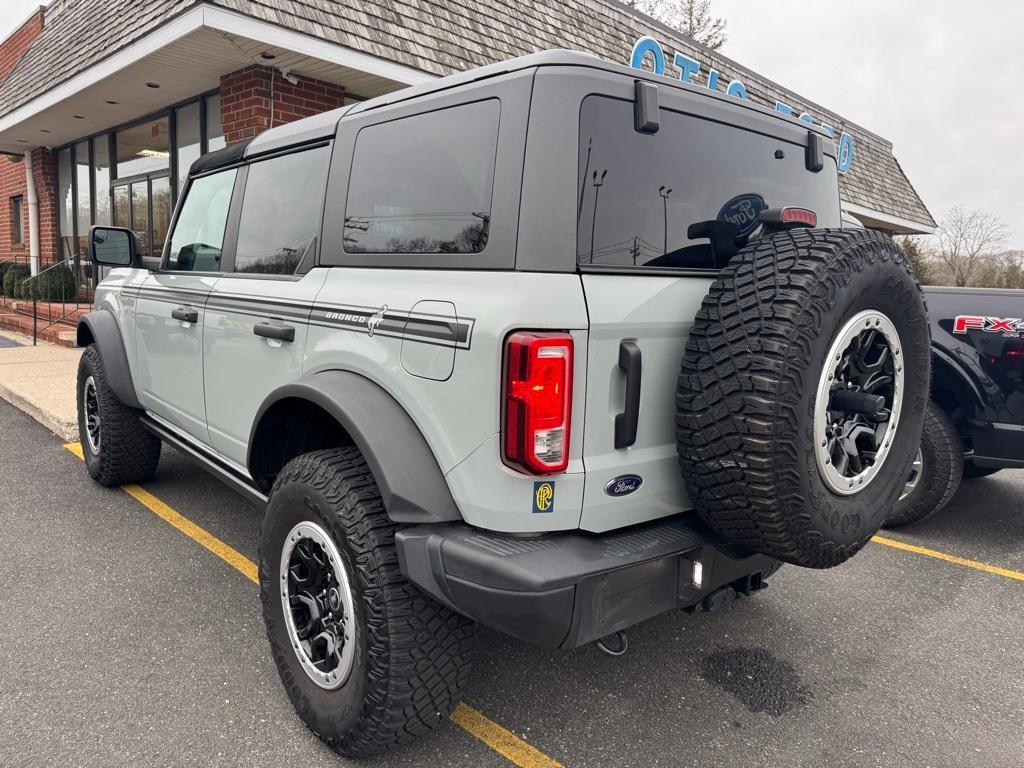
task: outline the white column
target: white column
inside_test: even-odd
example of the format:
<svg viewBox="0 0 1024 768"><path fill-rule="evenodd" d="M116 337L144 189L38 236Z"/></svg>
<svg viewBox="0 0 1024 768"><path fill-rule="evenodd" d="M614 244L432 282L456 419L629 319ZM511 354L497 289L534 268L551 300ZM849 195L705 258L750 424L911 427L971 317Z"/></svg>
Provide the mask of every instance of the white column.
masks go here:
<svg viewBox="0 0 1024 768"><path fill-rule="evenodd" d="M39 271L40 253L39 226L39 203L34 182L32 158L32 150L25 150L24 154L25 160L26 194L28 203L29 217L30 270L32 275L36 275Z"/></svg>

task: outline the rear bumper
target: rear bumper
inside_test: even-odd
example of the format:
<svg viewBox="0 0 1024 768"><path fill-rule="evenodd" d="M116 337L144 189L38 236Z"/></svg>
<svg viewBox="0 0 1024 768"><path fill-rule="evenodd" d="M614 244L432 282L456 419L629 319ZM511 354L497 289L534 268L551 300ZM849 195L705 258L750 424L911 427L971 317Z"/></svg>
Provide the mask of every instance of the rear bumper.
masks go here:
<svg viewBox="0 0 1024 768"><path fill-rule="evenodd" d="M723 542L692 516L680 516L605 534L566 532L531 538L485 532L460 523L422 525L401 530L395 535L401 567L405 576L440 602L480 623L530 643L566 649L582 646L669 610L717 603L719 598L761 587L757 574L777 562L765 556L739 552ZM703 575L700 586L694 586L694 562L701 562Z"/></svg>
<svg viewBox="0 0 1024 768"><path fill-rule="evenodd" d="M969 425L973 454L972 460L977 466L995 468L1024 467L1024 426L1017 424L970 420Z"/></svg>

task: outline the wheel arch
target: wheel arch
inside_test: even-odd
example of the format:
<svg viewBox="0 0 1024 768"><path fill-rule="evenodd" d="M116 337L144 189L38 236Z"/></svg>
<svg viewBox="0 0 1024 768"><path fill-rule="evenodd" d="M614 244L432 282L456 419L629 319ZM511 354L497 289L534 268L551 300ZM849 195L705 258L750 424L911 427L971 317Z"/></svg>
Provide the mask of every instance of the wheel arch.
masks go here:
<svg viewBox="0 0 1024 768"><path fill-rule="evenodd" d="M142 408L136 394L120 328L113 313L107 309L99 309L88 313L79 319L76 331L76 345L82 348L94 343L99 353L108 384L120 402L127 406L138 409Z"/></svg>
<svg viewBox="0 0 1024 768"><path fill-rule="evenodd" d="M259 409L250 435L247 464L250 475L261 490L268 493L280 469L294 457L313 450L352 444L362 452L377 483L389 518L395 522L412 524L462 520L436 458L416 424L393 397L369 379L350 371L330 370L309 375L297 382L282 386L269 395Z"/></svg>
<svg viewBox="0 0 1024 768"><path fill-rule="evenodd" d="M977 409L983 408L986 404L986 399L976 383L971 378L967 372L942 350L933 346L932 351L932 399L956 426L962 427L968 419L972 417Z"/></svg>

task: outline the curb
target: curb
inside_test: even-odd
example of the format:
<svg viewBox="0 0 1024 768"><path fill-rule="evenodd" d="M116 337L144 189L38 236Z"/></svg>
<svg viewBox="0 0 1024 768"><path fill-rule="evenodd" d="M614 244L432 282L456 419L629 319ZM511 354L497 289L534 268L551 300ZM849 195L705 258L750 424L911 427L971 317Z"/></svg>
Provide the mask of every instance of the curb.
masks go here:
<svg viewBox="0 0 1024 768"><path fill-rule="evenodd" d="M0 397L40 423L66 442L77 441L79 436L77 423L64 421L49 413L27 400L19 394L0 384Z"/></svg>

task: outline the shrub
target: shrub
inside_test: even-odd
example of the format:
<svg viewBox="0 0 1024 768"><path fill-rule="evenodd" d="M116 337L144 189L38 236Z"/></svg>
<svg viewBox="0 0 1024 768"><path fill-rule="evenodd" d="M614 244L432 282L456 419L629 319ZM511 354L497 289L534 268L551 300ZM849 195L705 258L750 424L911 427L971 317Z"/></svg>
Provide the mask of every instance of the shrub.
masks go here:
<svg viewBox="0 0 1024 768"><path fill-rule="evenodd" d="M23 281L30 276L30 270L28 266L21 264L12 264L7 269L3 276L3 295L13 298L17 298L16 293L20 288Z"/></svg>
<svg viewBox="0 0 1024 768"><path fill-rule="evenodd" d="M37 281L38 298L41 300L54 302L75 300L77 293L77 286L74 274L67 265L54 268L46 272L41 273ZM25 298L31 298L30 294Z"/></svg>

